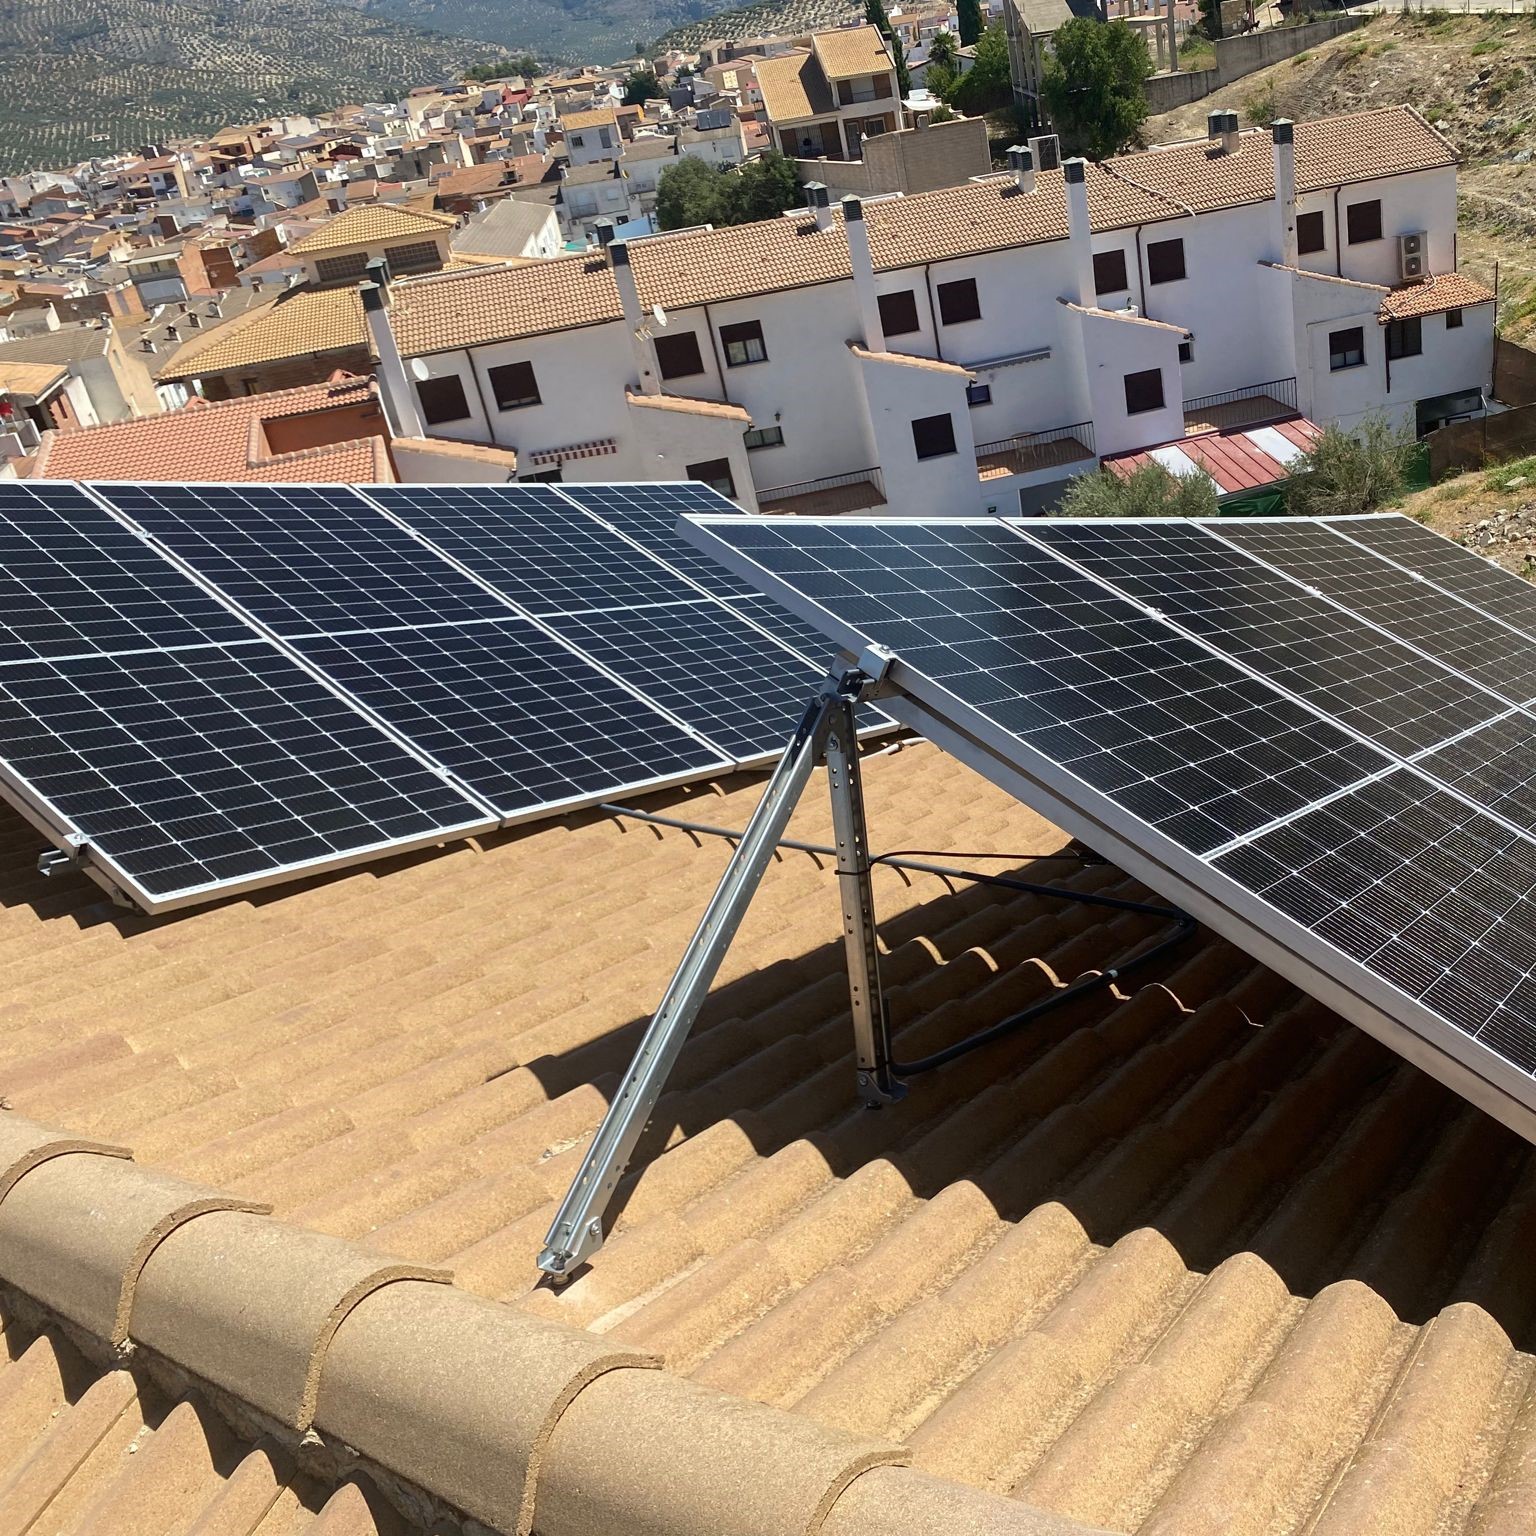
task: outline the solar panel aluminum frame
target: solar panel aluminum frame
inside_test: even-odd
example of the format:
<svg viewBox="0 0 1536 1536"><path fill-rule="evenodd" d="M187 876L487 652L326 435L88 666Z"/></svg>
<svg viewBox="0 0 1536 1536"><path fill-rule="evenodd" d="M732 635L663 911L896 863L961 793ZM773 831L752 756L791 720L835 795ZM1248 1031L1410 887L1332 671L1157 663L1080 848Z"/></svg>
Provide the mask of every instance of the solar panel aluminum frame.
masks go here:
<svg viewBox="0 0 1536 1536"><path fill-rule="evenodd" d="M1532 1103L1532 1080L1351 957L1268 904L1201 858L1129 814L1057 763L1003 732L984 714L903 662L898 652L888 666L880 708L1112 861L1119 867L1527 1139L1536 1142L1536 1103ZM718 518L680 523L686 537L857 656L871 640L709 531L712 523L758 523L757 518ZM925 525L975 525L975 518L925 518ZM1394 761L1391 767L1349 786L1395 771L1417 772ZM845 523L899 523L898 519L841 519Z"/></svg>
<svg viewBox="0 0 1536 1536"><path fill-rule="evenodd" d="M472 829L429 839L415 848L463 836L473 836L599 805L618 796L646 793L697 782L704 773L732 771L734 761L700 733L681 722L672 722L715 754L717 762L663 778L650 777L597 792L544 801L523 811L503 815L480 794L420 746L387 722L342 684L303 655L291 641L273 631L221 588L111 502L101 491L119 485L137 487L140 481L91 481L80 486L99 506L152 550L251 628L253 635L267 641L365 720L485 812L487 820L475 823ZM285 491L322 490L329 493L344 490L356 496L363 507L401 528L426 549L507 606L506 618L527 621L584 663L610 677L610 673L527 614L499 592L362 494L358 488L327 483L281 482ZM674 718L620 678L612 681L669 720ZM186 481L176 483L182 489L228 489L228 482ZM296 876L280 872L262 883L275 883ZM359 858L379 857L377 850Z"/></svg>

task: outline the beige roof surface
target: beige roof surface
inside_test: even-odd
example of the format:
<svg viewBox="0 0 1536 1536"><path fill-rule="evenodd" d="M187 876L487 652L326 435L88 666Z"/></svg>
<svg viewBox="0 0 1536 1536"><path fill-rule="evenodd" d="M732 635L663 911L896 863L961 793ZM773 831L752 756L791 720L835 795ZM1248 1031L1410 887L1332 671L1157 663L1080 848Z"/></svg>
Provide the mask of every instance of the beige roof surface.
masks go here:
<svg viewBox="0 0 1536 1536"><path fill-rule="evenodd" d="M36 875L37 836L14 823L4 844L0 947L9 970L0 1084L17 1115L135 1148L137 1165L87 1151L36 1163L0 1200L0 1277L110 1329L127 1261L135 1372L164 1355L207 1383L209 1400L268 1401L303 1424L310 1380L318 1443L359 1447L368 1463L463 1508L520 1508L529 1483L540 1536L754 1536L819 1528L828 1536L1064 1536L1064 1521L1147 1536L1528 1532L1536 1497L1535 1292L1536 1156L1530 1147L1230 946L1198 938L1140 977L1128 996L1101 992L914 1084L903 1104L874 1114L856 1107L835 878L822 858L788 851L772 865L618 1197L613 1234L587 1272L561 1293L532 1288L538 1241L728 855L725 844L591 813L165 921L114 912L83 879ZM1159 932L1153 918L876 869L876 896L898 1052L923 1054L1000 1019ZM113 1531L184 1531L222 1484L233 1507L265 1507L260 1453L187 1411L149 1458L170 1419L128 1405L98 1431L88 1373L49 1387L52 1345L0 1375L0 1458L42 1452L67 1505L44 1529L73 1531L108 1486L165 1502L187 1486L179 1521L124 1515ZM1114 867L1032 862L1063 836L925 743L865 760L872 843L1013 856L990 867L1120 898L1143 893ZM191 1198L154 1169L275 1209L275 1218L217 1211L185 1220L141 1261L143 1223ZM656 798L674 813L740 828L761 791L760 774ZM394 1263L452 1270L457 1284L376 1281ZM825 842L828 816L813 793L791 835ZM0 1168L34 1145L0 1114ZM335 1498L322 1478L283 1533ZM88 1286L81 1251L120 1257ZM333 1303L344 1315L333 1335L311 1331ZM36 1345L8 1326L12 1358ZM901 1447L914 1470L878 1465Z"/></svg>
<svg viewBox="0 0 1536 1536"><path fill-rule="evenodd" d="M606 125L615 126L617 121L614 110L611 106L605 106L600 108L561 115L559 120L561 128L571 131Z"/></svg>
<svg viewBox="0 0 1536 1536"><path fill-rule="evenodd" d="M873 26L859 26L812 34L812 46L826 77L833 81L893 70L893 64L884 39Z"/></svg>
<svg viewBox="0 0 1536 1536"><path fill-rule="evenodd" d="M750 414L741 406L729 403L695 399L688 397L661 394L653 395L626 391L626 401L630 406L691 415L710 417L751 424Z"/></svg>
<svg viewBox="0 0 1536 1536"><path fill-rule="evenodd" d="M473 291L436 277L395 283L392 316L402 350L407 355L535 334L618 318L621 312L611 277L595 257L575 256L530 269L472 274ZM784 218L632 241L628 247L642 302L674 309L846 278L851 273L840 215L820 231L810 217ZM875 268L886 270L1067 237L1062 173L1042 172L1031 193L1022 193L1008 176L867 204L865 216ZM1347 180L1380 175L1385 143L1391 142L1400 169L1425 169L1452 162L1444 142L1407 107L1297 126L1297 173L1316 181L1324 164ZM1100 231L1187 216L1185 201L1192 188L1179 169L1194 155L1205 166L1204 141L1180 149L1140 153L1086 169L1090 217ZM1251 144L1245 154L1223 157L1205 167L1207 206L1250 201L1261 151ZM1145 167L1163 155L1169 158L1154 178ZM1263 147L1263 175L1272 178L1272 160Z"/></svg>
<svg viewBox="0 0 1536 1536"><path fill-rule="evenodd" d="M69 369L64 365L41 362L12 362L0 360L0 392L35 398L46 393L69 376Z"/></svg>
<svg viewBox="0 0 1536 1536"><path fill-rule="evenodd" d="M205 332L180 347L156 375L162 382L205 376L312 354L371 349L360 297L355 287L327 289L291 289L272 301Z"/></svg>
<svg viewBox="0 0 1536 1536"><path fill-rule="evenodd" d="M1460 272L1434 275L1424 282L1404 286L1390 291L1382 301L1380 315L1383 321L1435 313L1493 302L1497 296L1493 290L1465 275Z"/></svg>
<svg viewBox="0 0 1536 1536"><path fill-rule="evenodd" d="M377 203L348 208L288 248L291 254L316 255L332 250L404 240L428 238L454 228L457 221L452 216L426 212L391 204Z"/></svg>
<svg viewBox="0 0 1536 1536"><path fill-rule="evenodd" d="M772 122L784 123L835 112L836 105L825 76L815 56L808 52L799 52L760 60L755 72L765 111Z"/></svg>

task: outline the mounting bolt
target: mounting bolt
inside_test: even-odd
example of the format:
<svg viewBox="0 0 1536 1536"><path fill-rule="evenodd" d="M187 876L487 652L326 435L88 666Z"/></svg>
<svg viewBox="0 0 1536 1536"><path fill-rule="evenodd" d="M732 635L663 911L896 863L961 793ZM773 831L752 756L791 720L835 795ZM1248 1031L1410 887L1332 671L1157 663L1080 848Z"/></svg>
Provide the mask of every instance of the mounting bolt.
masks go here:
<svg viewBox="0 0 1536 1536"><path fill-rule="evenodd" d="M602 1234L601 1221L595 1217L588 1225L588 1235L595 1239L601 1238Z"/></svg>

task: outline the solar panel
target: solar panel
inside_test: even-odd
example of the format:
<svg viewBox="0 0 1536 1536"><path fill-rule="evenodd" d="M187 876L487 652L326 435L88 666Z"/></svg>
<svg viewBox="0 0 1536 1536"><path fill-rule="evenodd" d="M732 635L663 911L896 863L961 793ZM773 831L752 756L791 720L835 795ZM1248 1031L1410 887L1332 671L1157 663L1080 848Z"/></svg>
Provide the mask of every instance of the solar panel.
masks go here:
<svg viewBox="0 0 1536 1536"><path fill-rule="evenodd" d="M680 781L733 766L718 751L689 734L527 620L509 618L466 625L441 625L302 639L295 644L303 656L422 750L466 782L507 820Z"/></svg>
<svg viewBox="0 0 1536 1536"><path fill-rule="evenodd" d="M1089 521L1038 523L1028 534L1130 598L1152 606L1162 616L1342 724L1395 753L1408 756L1502 714L1505 703L1391 635L1219 539L1203 526L1159 521L1102 524Z"/></svg>
<svg viewBox="0 0 1536 1536"><path fill-rule="evenodd" d="M293 876L342 861L485 829L493 824L484 812L263 640L243 644L16 662L0 667L0 753L21 809L39 811L59 831L75 833L116 882L152 909L210 896L280 873Z"/></svg>
<svg viewBox="0 0 1536 1536"><path fill-rule="evenodd" d="M0 482L0 663L30 659L249 640L250 628L187 581L71 484Z"/></svg>
<svg viewBox="0 0 1536 1536"><path fill-rule="evenodd" d="M345 632L416 623L459 622L505 616L507 606L343 486L271 485L148 485L96 485L102 496L276 634L287 637Z"/></svg>
<svg viewBox="0 0 1536 1536"><path fill-rule="evenodd" d="M1286 558L1295 580L1227 544L1228 524L1005 523L979 520L821 522L701 517L690 536L849 649L878 643L895 653L887 711L935 740L1536 1140L1536 835L1536 720L1377 622L1410 612L1418 583L1404 570L1398 591L1369 568L1326 562L1312 583L1302 542L1291 544L1249 522L1236 525ZM1499 577L1470 571L1454 547L1443 562L1404 519L1338 524L1360 549L1376 541L1456 579L1459 595L1499 590L1485 607L1514 614L1518 598ZM1505 629L1506 678L1516 677L1524 639ZM1346 581L1357 584L1365 614L1340 609Z"/></svg>

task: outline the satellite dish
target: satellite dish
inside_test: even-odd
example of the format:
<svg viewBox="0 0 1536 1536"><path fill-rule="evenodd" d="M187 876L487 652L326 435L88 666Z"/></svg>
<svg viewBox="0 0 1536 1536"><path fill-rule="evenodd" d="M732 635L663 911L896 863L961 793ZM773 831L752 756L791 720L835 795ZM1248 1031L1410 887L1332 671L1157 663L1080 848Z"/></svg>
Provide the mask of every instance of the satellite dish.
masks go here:
<svg viewBox="0 0 1536 1536"><path fill-rule="evenodd" d="M664 329L668 323L668 319L664 309L659 303L652 306L651 311L652 318L657 326Z"/></svg>
<svg viewBox="0 0 1536 1536"><path fill-rule="evenodd" d="M418 357L412 359L410 363L411 372L414 378L419 381L425 381L430 376L429 369L425 359Z"/></svg>

